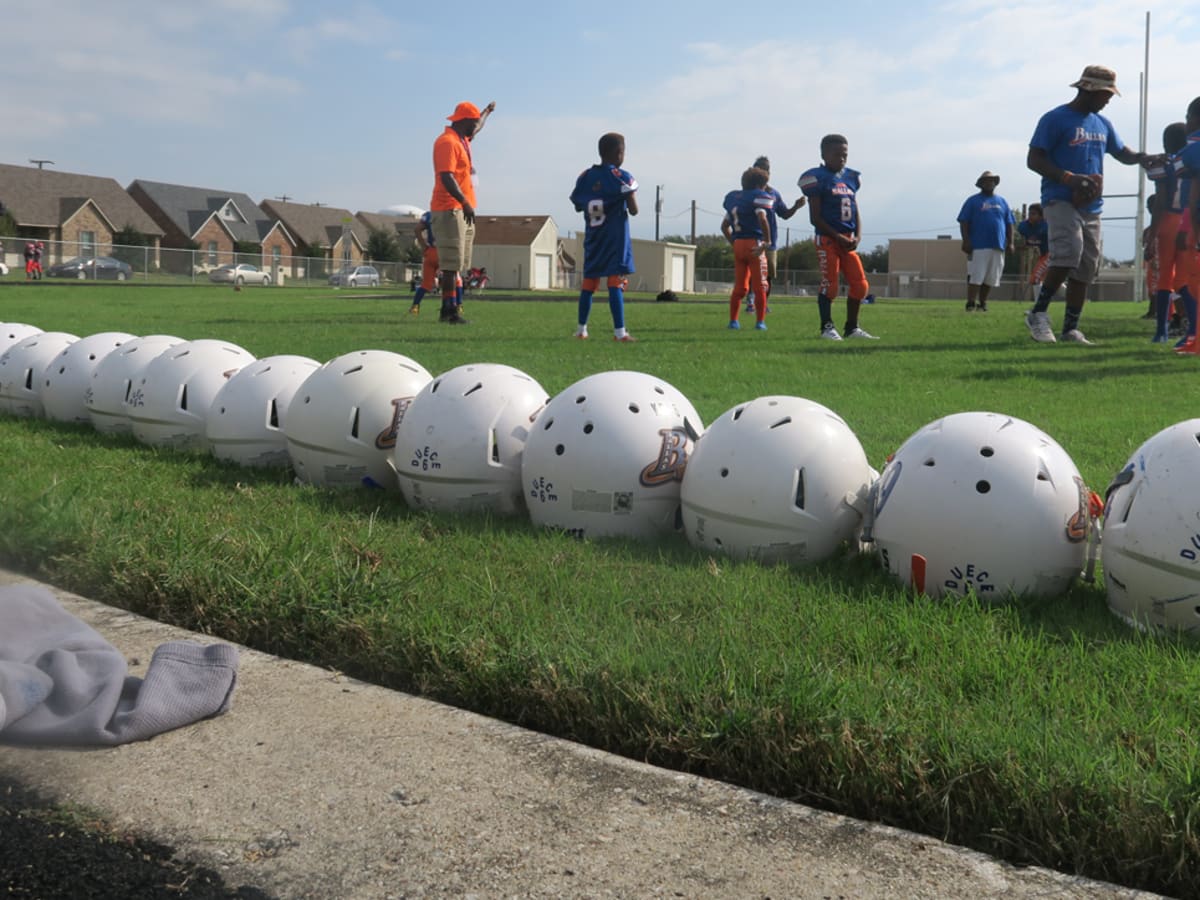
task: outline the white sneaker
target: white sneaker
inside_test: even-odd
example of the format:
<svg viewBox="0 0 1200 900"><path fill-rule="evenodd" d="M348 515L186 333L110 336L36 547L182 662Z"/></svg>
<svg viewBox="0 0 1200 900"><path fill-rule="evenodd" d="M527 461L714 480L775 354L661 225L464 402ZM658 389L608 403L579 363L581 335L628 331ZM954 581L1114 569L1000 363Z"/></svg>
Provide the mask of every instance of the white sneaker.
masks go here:
<svg viewBox="0 0 1200 900"><path fill-rule="evenodd" d="M1056 340L1046 312L1035 312L1031 310L1025 313L1025 322L1033 339L1038 342L1045 343L1054 343Z"/></svg>
<svg viewBox="0 0 1200 900"><path fill-rule="evenodd" d="M835 326L828 324L822 330L820 337L824 339L835 341L841 341L842 337L838 332Z"/></svg>
<svg viewBox="0 0 1200 900"><path fill-rule="evenodd" d="M1072 329L1063 333L1061 337L1064 342L1072 342L1090 346L1095 344L1090 340L1078 329Z"/></svg>
<svg viewBox="0 0 1200 900"><path fill-rule="evenodd" d="M845 337L848 339L859 339L878 340L879 338L869 333L860 327L857 327L846 333Z"/></svg>

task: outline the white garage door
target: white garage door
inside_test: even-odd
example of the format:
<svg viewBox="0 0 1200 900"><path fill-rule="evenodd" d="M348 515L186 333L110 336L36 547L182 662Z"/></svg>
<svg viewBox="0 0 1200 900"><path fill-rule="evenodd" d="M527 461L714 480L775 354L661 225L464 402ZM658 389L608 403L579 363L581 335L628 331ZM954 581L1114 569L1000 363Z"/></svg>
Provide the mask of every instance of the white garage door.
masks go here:
<svg viewBox="0 0 1200 900"><path fill-rule="evenodd" d="M551 288L552 256L548 254L536 254L534 260L534 289L547 290Z"/></svg>
<svg viewBox="0 0 1200 900"><path fill-rule="evenodd" d="M686 284L686 255L682 254L672 254L671 259L671 282L670 289L676 291L681 291L685 290Z"/></svg>

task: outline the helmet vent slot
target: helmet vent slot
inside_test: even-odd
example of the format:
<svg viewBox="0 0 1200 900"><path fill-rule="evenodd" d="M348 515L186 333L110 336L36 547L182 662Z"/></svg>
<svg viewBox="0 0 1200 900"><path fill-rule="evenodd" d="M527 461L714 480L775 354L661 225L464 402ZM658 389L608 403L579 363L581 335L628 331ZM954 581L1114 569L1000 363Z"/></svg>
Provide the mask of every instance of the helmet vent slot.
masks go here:
<svg viewBox="0 0 1200 900"><path fill-rule="evenodd" d="M188 394L187 385L185 384L182 388L180 396L179 407L182 410L186 411L188 408Z"/></svg>
<svg viewBox="0 0 1200 900"><path fill-rule="evenodd" d="M363 365L357 365L347 370L342 374L349 375L357 373L363 370Z"/></svg>
<svg viewBox="0 0 1200 900"><path fill-rule="evenodd" d="M660 386L654 386L654 391L659 394L665 396L665 390Z"/></svg>
<svg viewBox="0 0 1200 900"><path fill-rule="evenodd" d="M430 393L436 393L441 384L440 380L436 380L438 381L434 381L430 387Z"/></svg>
<svg viewBox="0 0 1200 900"><path fill-rule="evenodd" d="M978 493L982 494L986 494L990 492L991 488L990 482L985 480L981 480L976 483L975 488Z"/></svg>
<svg viewBox="0 0 1200 900"><path fill-rule="evenodd" d="M351 437L357 439L359 436L359 430L360 410L357 406L354 410L351 428Z"/></svg>
<svg viewBox="0 0 1200 900"><path fill-rule="evenodd" d="M631 402L628 407L631 412L635 414L640 413L640 408L637 403Z"/></svg>
<svg viewBox="0 0 1200 900"><path fill-rule="evenodd" d="M594 430L594 424L591 422L587 422L582 429L585 434L591 434Z"/></svg>
<svg viewBox="0 0 1200 900"><path fill-rule="evenodd" d="M499 464L500 460L499 446L498 443L495 429L491 429L489 432L489 441L491 449L490 454L491 459L494 464Z"/></svg>
<svg viewBox="0 0 1200 900"><path fill-rule="evenodd" d="M553 417L548 417L543 426L543 430L549 430L554 422Z"/></svg>
<svg viewBox="0 0 1200 900"><path fill-rule="evenodd" d="M125 387L123 401L124 403L128 403L129 398L132 391L132 379L126 379L125 383Z"/></svg>
<svg viewBox="0 0 1200 900"><path fill-rule="evenodd" d="M740 418L744 411L746 407L738 407L734 412L732 417L735 422Z"/></svg>
<svg viewBox="0 0 1200 900"><path fill-rule="evenodd" d="M1134 504L1137 499L1139 491L1141 485L1139 483L1131 493L1130 499L1123 512L1121 518L1121 522L1123 523L1127 522L1131 513Z"/></svg>
<svg viewBox="0 0 1200 900"><path fill-rule="evenodd" d="M788 424L792 422L792 418L789 416L785 416L785 417L777 421L770 426L771 429L774 429L783 425Z"/></svg>
<svg viewBox="0 0 1200 900"><path fill-rule="evenodd" d="M476 383L475 385L465 392L464 392L463 396L468 396L473 393L482 389L483 387L482 383Z"/></svg>
<svg viewBox="0 0 1200 900"><path fill-rule="evenodd" d="M565 452L565 446L562 444L557 444L555 448L555 455L562 456Z"/></svg>
<svg viewBox="0 0 1200 900"><path fill-rule="evenodd" d="M930 457L923 461L923 466L928 467L935 467L936 463L934 458Z"/></svg>
<svg viewBox="0 0 1200 900"><path fill-rule="evenodd" d="M33 372L32 368L26 369L24 386L26 390L32 390L32 382Z"/></svg>
<svg viewBox="0 0 1200 900"><path fill-rule="evenodd" d="M729 476L730 471L727 467L723 467L720 471L720 477L725 478Z"/></svg>
<svg viewBox="0 0 1200 900"><path fill-rule="evenodd" d="M986 458L994 456L995 452L993 448L989 446L985 446L980 449L980 455Z"/></svg>
<svg viewBox="0 0 1200 900"><path fill-rule="evenodd" d="M578 404L582 404L586 402L586 395L581 395L576 398L575 403Z"/></svg>
<svg viewBox="0 0 1200 900"><path fill-rule="evenodd" d="M801 468L798 473L794 502L795 508L804 510L806 501L805 494L805 469Z"/></svg>
<svg viewBox="0 0 1200 900"><path fill-rule="evenodd" d="M270 406L269 418L268 423L270 428L279 429L279 419L277 403L276 399L272 399Z"/></svg>

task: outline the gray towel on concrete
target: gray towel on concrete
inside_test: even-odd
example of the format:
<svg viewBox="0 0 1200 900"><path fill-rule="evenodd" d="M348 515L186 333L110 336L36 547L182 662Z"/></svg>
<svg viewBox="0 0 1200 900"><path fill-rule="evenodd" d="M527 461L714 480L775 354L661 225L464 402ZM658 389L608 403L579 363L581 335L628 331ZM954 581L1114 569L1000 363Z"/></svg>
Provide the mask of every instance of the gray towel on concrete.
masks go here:
<svg viewBox="0 0 1200 900"><path fill-rule="evenodd" d="M128 675L125 657L89 626L65 611L47 589L31 585L0 586L0 742L57 745L115 745L141 740L229 710L236 681L238 650L227 644L204 645L183 641L168 642L155 649L144 680Z"/></svg>

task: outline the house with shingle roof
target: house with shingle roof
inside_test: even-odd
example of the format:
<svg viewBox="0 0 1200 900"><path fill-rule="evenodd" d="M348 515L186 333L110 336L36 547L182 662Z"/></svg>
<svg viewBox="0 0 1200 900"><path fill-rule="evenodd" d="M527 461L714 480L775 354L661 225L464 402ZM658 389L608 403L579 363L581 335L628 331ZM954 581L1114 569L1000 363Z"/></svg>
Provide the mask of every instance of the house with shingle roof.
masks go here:
<svg viewBox="0 0 1200 900"><path fill-rule="evenodd" d="M273 199L262 200L261 208L270 216L280 221L298 243L300 255L327 259L336 266L360 264L363 260L368 238L368 227L348 210L329 206L295 203Z"/></svg>
<svg viewBox="0 0 1200 900"><path fill-rule="evenodd" d="M19 238L42 240L46 245L46 265L73 257L107 255L112 251L114 234L126 228L132 228L145 235L152 254L151 266L158 266L158 252L163 231L114 179L34 167L0 164L0 202L16 223ZM4 248L11 254L15 247Z"/></svg>
<svg viewBox="0 0 1200 900"><path fill-rule="evenodd" d="M477 216L472 266L487 268L490 288L550 290L564 285L558 227L550 215L529 216L508 215L504 216Z"/></svg>
<svg viewBox="0 0 1200 900"><path fill-rule="evenodd" d="M164 255L164 267L185 273L198 263L213 267L234 262L250 262L273 273L282 269L291 275L298 244L283 223L268 214L244 193L137 179L129 185L128 193L163 230L163 247L189 252ZM252 256L243 251L250 245L257 249Z"/></svg>

